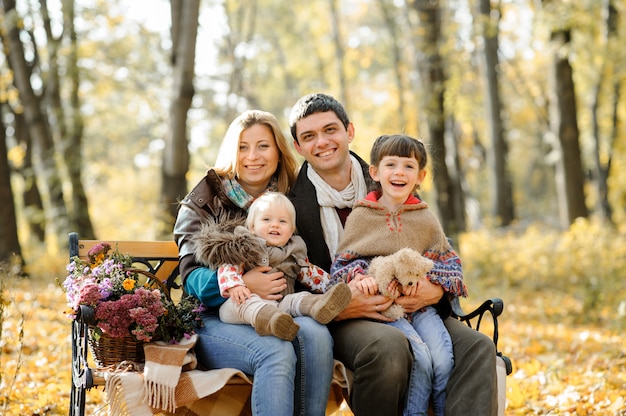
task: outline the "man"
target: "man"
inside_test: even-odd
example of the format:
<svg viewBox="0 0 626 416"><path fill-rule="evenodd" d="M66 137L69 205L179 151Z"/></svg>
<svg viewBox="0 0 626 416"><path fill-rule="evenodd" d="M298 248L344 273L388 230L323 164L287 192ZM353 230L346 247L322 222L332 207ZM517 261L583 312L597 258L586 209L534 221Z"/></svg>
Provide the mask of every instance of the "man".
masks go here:
<svg viewBox="0 0 626 416"><path fill-rule="evenodd" d="M342 105L331 96L317 93L301 97L291 110L289 122L296 149L306 160L289 195L297 210L297 229L307 244L309 260L328 271L342 234L344 223L355 201L364 197L373 184L368 172L367 163L349 151L349 144L354 138L354 127ZM349 405L356 415L387 415L402 407L412 359L409 344L398 329L374 321L389 321L378 312L386 309L393 301L379 295L366 297L352 286L352 302L329 326L334 342L334 355L355 373ZM445 323L453 342L455 366L447 386L446 415L497 415L496 359L495 348L490 339L453 318L447 318ZM425 306L448 301L439 285L425 284L416 296L396 299L407 311L415 311Z"/></svg>

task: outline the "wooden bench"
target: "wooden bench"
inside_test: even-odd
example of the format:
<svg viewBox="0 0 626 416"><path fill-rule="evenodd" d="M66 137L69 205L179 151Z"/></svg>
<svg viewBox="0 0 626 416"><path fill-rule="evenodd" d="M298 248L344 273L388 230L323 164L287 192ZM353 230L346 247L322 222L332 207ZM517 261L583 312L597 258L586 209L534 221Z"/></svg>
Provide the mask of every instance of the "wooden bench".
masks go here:
<svg viewBox="0 0 626 416"><path fill-rule="evenodd" d="M182 288L178 269L178 249L174 241L122 241L100 240L79 240L77 233L69 233L69 253L70 259L76 256L85 259L89 250L98 243L107 242L115 249L122 253L132 255L136 265L155 275L168 288L174 300ZM86 392L93 387L105 385L103 370L90 365L88 342L88 323L90 319L89 311L81 309L76 318L72 323L72 381L70 403L70 416L85 416ZM211 396L215 399L215 411L210 414L229 415L250 414L249 401L252 379L236 375L237 371L232 369L232 377L228 374L228 381L220 391ZM497 349L498 335L498 317L504 312L502 299L494 298L486 301L475 310L468 314L463 312L458 301L453 303L453 312L457 318L478 330L485 315L491 316L493 339ZM327 414L331 414L339 408L343 400L342 391L351 383L351 373L340 362L336 361L331 395L327 408ZM506 376L512 372L511 361L498 351L498 388L500 415L504 414Z"/></svg>

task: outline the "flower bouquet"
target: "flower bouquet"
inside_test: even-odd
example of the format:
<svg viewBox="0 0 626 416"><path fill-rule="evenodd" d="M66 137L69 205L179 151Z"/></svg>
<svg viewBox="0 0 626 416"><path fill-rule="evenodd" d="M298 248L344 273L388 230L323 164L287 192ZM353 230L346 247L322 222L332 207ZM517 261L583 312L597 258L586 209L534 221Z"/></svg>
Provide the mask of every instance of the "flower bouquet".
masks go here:
<svg viewBox="0 0 626 416"><path fill-rule="evenodd" d="M73 257L67 267L68 274L62 285L66 295L69 308L67 315L74 320L84 307L93 308L93 315L90 326L90 344L93 350L99 345L107 345L103 348L116 348L122 343L131 343L130 350L137 353L122 359L134 359L139 362L143 357L143 342L162 341L175 344L183 338L189 338L202 323L199 316L202 306L194 298L184 297L178 302L171 301L167 288L158 280L145 271L132 267L132 257L112 250L108 243L100 243L89 250L87 259ZM107 365L109 360L103 359L95 350L94 354L98 363ZM130 352L124 350L113 361Z"/></svg>

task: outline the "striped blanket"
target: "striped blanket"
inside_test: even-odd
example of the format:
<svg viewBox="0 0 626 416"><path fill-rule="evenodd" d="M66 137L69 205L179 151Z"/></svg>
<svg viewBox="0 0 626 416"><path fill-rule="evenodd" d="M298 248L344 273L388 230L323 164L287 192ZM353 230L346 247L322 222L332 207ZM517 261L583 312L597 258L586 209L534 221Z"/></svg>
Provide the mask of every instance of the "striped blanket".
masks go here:
<svg viewBox="0 0 626 416"><path fill-rule="evenodd" d="M229 368L206 371L196 370L196 360L192 350L197 339L193 337L176 345L166 344L161 342L145 344L144 348L146 361L142 371L117 371L104 373L109 404L109 415L114 416L151 416L155 414L166 414L191 416L196 415L221 414L245 414L252 381L243 373L235 369ZM142 370L135 366L133 370Z"/></svg>
<svg viewBox="0 0 626 416"><path fill-rule="evenodd" d="M146 362L143 366L132 363L121 363L116 371L104 372L106 383L105 387L108 398L110 416L150 416L159 414L183 416L234 415L245 416L250 414L250 396L252 380L239 370L227 368L204 371L196 369L196 360L193 350L196 340L195 336L176 345L166 344L161 342L144 344ZM327 414L332 414L338 410L343 400L342 389L349 390L351 375L339 361L335 361L333 384L327 408Z"/></svg>

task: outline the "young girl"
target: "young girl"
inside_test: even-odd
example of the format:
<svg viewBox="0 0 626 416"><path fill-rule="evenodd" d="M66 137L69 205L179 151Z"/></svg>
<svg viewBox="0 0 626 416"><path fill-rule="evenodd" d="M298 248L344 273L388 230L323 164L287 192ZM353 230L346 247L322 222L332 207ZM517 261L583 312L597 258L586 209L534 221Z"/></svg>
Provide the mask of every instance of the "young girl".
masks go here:
<svg viewBox="0 0 626 416"><path fill-rule="evenodd" d="M344 233L331 269L332 278L347 281L358 279L357 287L365 294L375 294L379 291L375 280L366 274L372 257L391 254L405 247L411 247L434 262L434 267L426 276L431 282L442 286L449 296L466 296L467 292L463 280L460 260L450 245L438 220L428 209L428 205L414 194L426 175L427 154L424 145L419 141L404 134L377 137L371 152L370 176L380 185L380 190L369 193L365 199L357 201L345 224ZM427 415L430 398L436 415L443 415L445 402L445 388L454 363L451 339L442 321L449 314L449 310L438 310L434 307L427 307L395 322L389 323L403 331L412 344L414 359L404 412L405 415ZM419 285L404 292L404 296L411 296L419 290Z"/></svg>
<svg viewBox="0 0 626 416"><path fill-rule="evenodd" d="M218 270L218 284L223 297L228 298L219 309L219 317L224 323L239 324L251 324L259 335L273 335L289 341L296 337L299 327L291 317L308 316L325 325L336 317L351 301L351 292L347 284L332 282L328 273L308 261L306 245L300 236L295 235L295 208L285 195L277 192L265 192L251 204L244 226L235 226L234 230L228 230L223 227L204 227L197 238L196 259ZM282 271L287 281L287 287L282 293L283 297L280 302L264 299L249 290L242 279L244 272L258 265L271 266L273 272ZM295 292L296 280L307 289L319 293L315 294L305 291Z"/></svg>

